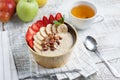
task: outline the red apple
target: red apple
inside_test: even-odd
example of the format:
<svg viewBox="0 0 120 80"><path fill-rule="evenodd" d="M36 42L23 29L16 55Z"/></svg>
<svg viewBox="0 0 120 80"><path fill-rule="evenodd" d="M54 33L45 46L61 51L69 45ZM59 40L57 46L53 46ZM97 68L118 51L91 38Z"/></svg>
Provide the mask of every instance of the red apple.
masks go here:
<svg viewBox="0 0 120 80"><path fill-rule="evenodd" d="M16 4L14 1L15 0L0 0L0 21L5 22L9 21L11 17L12 17L15 12Z"/></svg>

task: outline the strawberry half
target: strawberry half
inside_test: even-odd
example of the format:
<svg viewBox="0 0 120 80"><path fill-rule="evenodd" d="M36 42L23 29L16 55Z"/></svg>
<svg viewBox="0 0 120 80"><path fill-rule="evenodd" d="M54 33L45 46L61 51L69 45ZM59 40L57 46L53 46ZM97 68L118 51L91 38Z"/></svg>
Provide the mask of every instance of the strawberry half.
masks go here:
<svg viewBox="0 0 120 80"><path fill-rule="evenodd" d="M62 17L61 13L57 13L55 17L55 20L60 20Z"/></svg>
<svg viewBox="0 0 120 80"><path fill-rule="evenodd" d="M33 40L31 40L29 41L28 42L29 45L32 49L34 44L33 41Z"/></svg>
<svg viewBox="0 0 120 80"><path fill-rule="evenodd" d="M31 28L35 31L38 32L40 28L35 24L33 24Z"/></svg>
<svg viewBox="0 0 120 80"><path fill-rule="evenodd" d="M42 19L45 24L45 28L50 22L47 18L48 17L44 16L43 15L43 19Z"/></svg>
<svg viewBox="0 0 120 80"><path fill-rule="evenodd" d="M45 27L45 23L41 20L40 20L36 22L37 27L42 28L40 27Z"/></svg>
<svg viewBox="0 0 120 80"><path fill-rule="evenodd" d="M51 16L50 14L49 19L50 23L53 24L53 22L55 19L52 14Z"/></svg>
<svg viewBox="0 0 120 80"><path fill-rule="evenodd" d="M28 41L33 40L33 36L38 32L34 31L31 27L29 27L27 32L26 35L26 41Z"/></svg>
<svg viewBox="0 0 120 80"><path fill-rule="evenodd" d="M29 41L33 39L33 36L31 34L27 33L26 36L26 41Z"/></svg>

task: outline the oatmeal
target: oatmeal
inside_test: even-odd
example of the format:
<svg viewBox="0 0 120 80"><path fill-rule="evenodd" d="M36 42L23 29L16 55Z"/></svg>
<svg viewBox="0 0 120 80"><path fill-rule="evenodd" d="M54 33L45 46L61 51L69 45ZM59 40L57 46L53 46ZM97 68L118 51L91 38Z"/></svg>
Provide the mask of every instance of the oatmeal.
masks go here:
<svg viewBox="0 0 120 80"><path fill-rule="evenodd" d="M60 25L55 27L55 25L49 25L51 24L47 25L51 28L46 28L49 29L49 30L41 30L43 31L39 30L42 32L38 32L34 37L34 47L33 47L35 51L39 54L46 55L50 55L48 56L53 55L51 56L61 54L67 51L71 48L73 44L73 40L72 36L68 31L67 25L63 24ZM54 30L51 29L53 29L52 27L54 27ZM51 30L52 31L48 31L50 30ZM42 36L45 35L47 36ZM49 35L48 33L49 32ZM54 33L55 32L57 33Z"/></svg>

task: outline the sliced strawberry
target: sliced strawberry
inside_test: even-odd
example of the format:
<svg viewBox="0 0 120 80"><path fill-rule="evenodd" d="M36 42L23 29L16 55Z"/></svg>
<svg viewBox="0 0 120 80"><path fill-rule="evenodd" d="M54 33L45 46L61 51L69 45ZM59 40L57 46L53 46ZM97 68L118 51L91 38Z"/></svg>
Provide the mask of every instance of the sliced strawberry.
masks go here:
<svg viewBox="0 0 120 80"><path fill-rule="evenodd" d="M55 20L60 20L62 17L61 13L57 13L55 17Z"/></svg>
<svg viewBox="0 0 120 80"><path fill-rule="evenodd" d="M33 39L33 36L31 34L27 33L26 36L26 41L29 41Z"/></svg>
<svg viewBox="0 0 120 80"><path fill-rule="evenodd" d="M40 27L45 27L45 23L41 20L40 20L36 22L37 27L42 28Z"/></svg>
<svg viewBox="0 0 120 80"><path fill-rule="evenodd" d="M45 28L50 22L47 18L48 17L44 16L43 15L43 19L42 19L45 24Z"/></svg>
<svg viewBox="0 0 120 80"><path fill-rule="evenodd" d="M51 16L50 14L49 19L50 23L53 24L53 22L55 19L52 14Z"/></svg>
<svg viewBox="0 0 120 80"><path fill-rule="evenodd" d="M40 28L35 24L34 23L31 27L34 31L38 32Z"/></svg>
<svg viewBox="0 0 120 80"><path fill-rule="evenodd" d="M30 26L28 29L28 33L32 35L35 35L36 34L36 30L35 32Z"/></svg>
<svg viewBox="0 0 120 80"><path fill-rule="evenodd" d="M29 41L33 39L33 36L38 32L34 31L31 27L29 27L27 32L26 35L26 40Z"/></svg>
<svg viewBox="0 0 120 80"><path fill-rule="evenodd" d="M31 40L29 41L28 42L29 45L32 49L34 44L33 41L33 40Z"/></svg>

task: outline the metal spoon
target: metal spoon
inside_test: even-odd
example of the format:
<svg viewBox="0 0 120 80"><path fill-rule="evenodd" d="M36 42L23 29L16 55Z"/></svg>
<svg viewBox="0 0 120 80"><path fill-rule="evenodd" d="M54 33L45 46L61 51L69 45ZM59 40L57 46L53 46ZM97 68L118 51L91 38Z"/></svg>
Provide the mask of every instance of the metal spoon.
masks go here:
<svg viewBox="0 0 120 80"><path fill-rule="evenodd" d="M85 40L84 45L86 48L87 49L90 51L95 52L97 56L101 58L102 61L103 59L104 63L113 75L118 78L120 77L120 75L115 68L111 66L109 62L101 55L97 49L97 44L96 40L92 37L91 36L87 36Z"/></svg>

